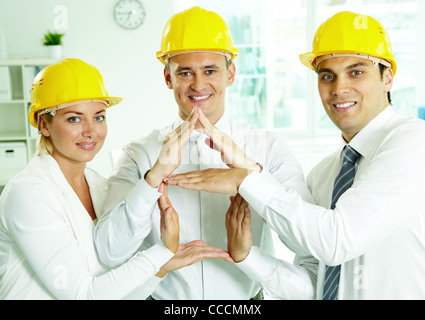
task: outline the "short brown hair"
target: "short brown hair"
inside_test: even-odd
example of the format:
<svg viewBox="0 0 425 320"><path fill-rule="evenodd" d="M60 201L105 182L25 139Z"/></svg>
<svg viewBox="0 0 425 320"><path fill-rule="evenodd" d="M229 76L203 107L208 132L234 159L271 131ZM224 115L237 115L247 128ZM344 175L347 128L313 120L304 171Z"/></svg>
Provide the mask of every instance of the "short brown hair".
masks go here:
<svg viewBox="0 0 425 320"><path fill-rule="evenodd" d="M387 69L389 68L381 64L379 64L381 79L382 81L383 79L383 75L386 69ZM389 91L387 94L388 100L390 105L392 105L391 94Z"/></svg>

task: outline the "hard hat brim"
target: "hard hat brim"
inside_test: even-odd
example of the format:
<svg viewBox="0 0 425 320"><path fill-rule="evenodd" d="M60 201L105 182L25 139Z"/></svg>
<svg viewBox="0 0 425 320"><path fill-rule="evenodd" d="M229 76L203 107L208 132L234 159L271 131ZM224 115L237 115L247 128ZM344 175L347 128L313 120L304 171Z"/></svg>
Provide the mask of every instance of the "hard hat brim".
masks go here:
<svg viewBox="0 0 425 320"><path fill-rule="evenodd" d="M167 52L165 53L161 51L157 51L156 56L159 61L163 64L165 64L165 62L168 57L168 55L175 55L188 53L197 52L211 52L224 53L222 52L228 53L231 55L231 59L232 61L236 58L239 53L239 50L235 48L233 51L220 50L213 48L215 49L198 49L174 51Z"/></svg>
<svg viewBox="0 0 425 320"><path fill-rule="evenodd" d="M342 54L346 53L351 54L361 54L363 53L359 52L343 50L340 51L334 50L332 51L321 52L317 53L311 52L299 55L299 58L302 64L314 71L316 71L316 67L317 67L314 63L315 59L319 57L327 55L336 54ZM394 75L395 75L397 70L397 66L394 58L393 60L387 60L391 65L392 70Z"/></svg>
<svg viewBox="0 0 425 320"><path fill-rule="evenodd" d="M316 56L314 53L310 52L308 53L307 53L299 55L299 58L302 64L307 67L313 70L315 70L315 69L312 63Z"/></svg>
<svg viewBox="0 0 425 320"><path fill-rule="evenodd" d="M81 99L70 101L62 102L65 103L76 104L84 102L86 102L94 100L98 100L107 101L109 105L105 108L108 108L118 104L124 99L120 97L91 97L86 99ZM50 108L54 107L54 106L62 104L63 103L61 103L54 105L50 106L46 106L40 109L33 105L30 106L30 110L32 109L36 110L29 113L29 121L31 125L35 128L38 128L37 123L36 114L41 111Z"/></svg>

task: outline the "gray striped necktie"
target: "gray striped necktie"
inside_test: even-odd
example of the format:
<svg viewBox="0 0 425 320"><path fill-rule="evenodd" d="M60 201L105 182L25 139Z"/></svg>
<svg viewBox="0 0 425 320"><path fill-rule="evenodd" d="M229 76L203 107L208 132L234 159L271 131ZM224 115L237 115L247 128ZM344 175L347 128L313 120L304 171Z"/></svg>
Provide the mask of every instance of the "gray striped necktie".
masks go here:
<svg viewBox="0 0 425 320"><path fill-rule="evenodd" d="M355 163L361 155L353 149L347 145L344 149L343 154L344 159L339 173L335 180L332 197L331 208L333 210L340 196L348 189L352 186L355 174ZM326 271L324 287L323 292L323 300L336 300L338 291L339 284L340 270L341 266L339 265L337 266L326 266Z"/></svg>

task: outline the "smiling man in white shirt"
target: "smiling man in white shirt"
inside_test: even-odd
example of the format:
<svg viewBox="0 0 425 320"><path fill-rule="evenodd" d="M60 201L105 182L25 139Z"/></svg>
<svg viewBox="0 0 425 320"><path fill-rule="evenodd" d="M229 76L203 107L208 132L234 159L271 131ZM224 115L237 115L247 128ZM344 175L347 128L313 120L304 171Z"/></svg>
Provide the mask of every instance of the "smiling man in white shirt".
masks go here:
<svg viewBox="0 0 425 320"><path fill-rule="evenodd" d="M119 265L140 250L160 241L159 227L160 217L156 202L159 196L157 188L161 181L171 174L211 168L228 168L227 164L247 170L260 170L259 162L263 167L263 174L270 174L281 183L295 190L308 201L312 201L301 168L282 137L228 119L225 110L225 94L227 87L233 84L235 73L235 66L232 61L238 53L232 42L230 30L224 20L214 12L195 7L173 15L164 29L161 49L156 56L165 65L164 76L167 87L173 91L178 107L178 118L174 123L126 146L119 162L117 170L109 180L109 194L103 215L96 226L95 241L101 261L110 266ZM240 271L234 264L219 259L209 259L167 274L152 295L153 299L243 299L261 298L261 286ZM227 248L227 238L224 224L226 212L230 204L229 195L193 191L170 186L167 195L179 215L180 239L183 243L200 239L208 245L222 250ZM259 214L252 212L253 225L252 232L254 244L269 254L273 254L271 231Z"/></svg>
<svg viewBox="0 0 425 320"><path fill-rule="evenodd" d="M326 112L342 133L341 145L336 152L323 159L310 173L307 181L316 205L304 202L299 195L286 188L273 178L256 172L247 172L240 169L229 169L234 177L232 181L225 179L230 173L218 172L202 172L173 176L169 182L187 188L221 192L239 192L228 212L229 252L242 271L258 281L270 296L287 299L425 299L425 205L423 198L425 191L425 121L398 116L390 105L390 92L396 70L396 65L389 38L381 24L373 18L349 12L340 12L323 23L316 32L312 52L300 56L302 63L318 73L318 88ZM252 245L249 224L250 215L245 200L257 211L278 234L284 243L297 254L294 265L278 260ZM339 182L354 171L356 175L345 183L348 188L332 198L338 191ZM341 168L353 154L357 155L351 170L346 172ZM351 155L345 152L350 147ZM220 189L214 187L221 182Z"/></svg>

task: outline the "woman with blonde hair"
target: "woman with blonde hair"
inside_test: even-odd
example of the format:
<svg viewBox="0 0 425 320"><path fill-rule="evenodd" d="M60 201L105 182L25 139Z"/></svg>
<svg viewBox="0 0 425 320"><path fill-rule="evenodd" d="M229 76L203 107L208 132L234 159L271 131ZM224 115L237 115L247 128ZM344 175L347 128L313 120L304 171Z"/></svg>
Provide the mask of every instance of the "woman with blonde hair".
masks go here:
<svg viewBox="0 0 425 320"><path fill-rule="evenodd" d="M37 154L23 171L9 181L0 198L0 299L118 299L127 298L146 299L167 272L207 258L217 258L230 259L226 251L207 247L202 243L195 241L184 246L179 246L179 229L178 216L168 199L166 185L160 184L158 205L161 209L161 242L142 252L138 252L126 262L114 269L109 269L99 261L93 242L93 230L98 217L102 211L107 189L106 180L94 171L86 167L102 147L107 133L106 109L121 102L121 98L109 96L100 73L95 67L77 59L65 59L42 70L35 78L31 90L30 124L39 129L40 136Z"/></svg>

